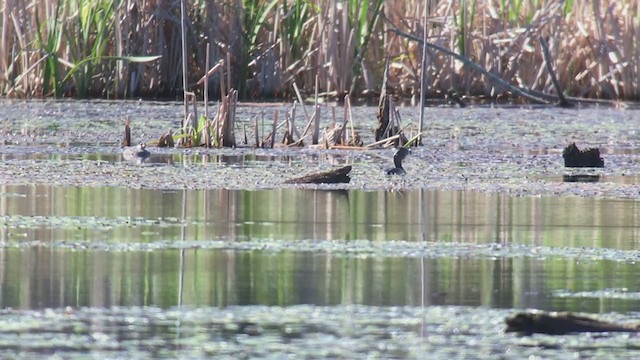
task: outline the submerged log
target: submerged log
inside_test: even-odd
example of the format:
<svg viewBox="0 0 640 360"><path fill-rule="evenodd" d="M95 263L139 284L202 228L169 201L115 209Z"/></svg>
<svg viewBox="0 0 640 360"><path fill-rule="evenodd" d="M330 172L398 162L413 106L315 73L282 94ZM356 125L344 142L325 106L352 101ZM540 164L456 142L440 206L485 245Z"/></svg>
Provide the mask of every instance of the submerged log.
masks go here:
<svg viewBox="0 0 640 360"><path fill-rule="evenodd" d="M311 183L315 184L330 183L349 183L350 181L349 173L353 166L344 166L344 167L320 173L312 174L297 178L291 179L285 181L286 184L298 184Z"/></svg>
<svg viewBox="0 0 640 360"><path fill-rule="evenodd" d="M597 148L592 148L581 150L580 151L574 142L564 149L563 154L564 162L566 167L604 167L604 160L600 156L600 150Z"/></svg>
<svg viewBox="0 0 640 360"><path fill-rule="evenodd" d="M527 334L539 333L553 335L561 335L571 333L594 332L636 332L640 331L640 325L634 324L620 324L609 322L599 320L566 312L552 312L550 313L533 311L535 312L523 312L507 317L505 321L507 325L506 332L517 332Z"/></svg>

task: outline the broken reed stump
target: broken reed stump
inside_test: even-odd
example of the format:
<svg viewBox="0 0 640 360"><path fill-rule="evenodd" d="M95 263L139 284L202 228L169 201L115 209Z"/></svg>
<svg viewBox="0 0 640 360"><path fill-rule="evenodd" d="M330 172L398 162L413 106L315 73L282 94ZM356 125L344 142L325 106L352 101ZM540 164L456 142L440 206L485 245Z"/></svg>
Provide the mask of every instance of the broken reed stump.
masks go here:
<svg viewBox="0 0 640 360"><path fill-rule="evenodd" d="M389 113L389 101L387 91L387 84L389 68L389 59L387 58L384 71L383 78L383 82L381 87L381 91L379 101L379 107L377 119L378 121L378 126L375 131L375 140L378 141L387 137L388 137L387 132L389 125L390 118Z"/></svg>
<svg viewBox="0 0 640 360"><path fill-rule="evenodd" d="M566 167L604 167L604 162L600 155L600 150L597 148L590 148L582 150L579 150L575 143L572 143L564 149L563 154L564 162Z"/></svg>
<svg viewBox="0 0 640 360"><path fill-rule="evenodd" d="M125 125L124 136L122 144L123 147L130 147L131 145L131 136L130 123L130 119L127 117L125 121Z"/></svg>
<svg viewBox="0 0 640 360"><path fill-rule="evenodd" d="M523 312L510 316L505 319L507 326L506 332L516 332L529 335L535 333L554 335L560 335L572 333L595 332L636 332L640 331L640 325L636 324L620 324L609 322L599 320L566 312L553 312L549 313L534 311L532 312Z"/></svg>
<svg viewBox="0 0 640 360"><path fill-rule="evenodd" d="M311 184L334 183L349 183L350 181L349 173L353 166L344 166L344 167L320 173L312 174L297 178L286 180L284 184Z"/></svg>
<svg viewBox="0 0 640 360"><path fill-rule="evenodd" d="M175 144L173 138L172 130L170 128L166 133L159 138L158 142L157 147L175 147Z"/></svg>

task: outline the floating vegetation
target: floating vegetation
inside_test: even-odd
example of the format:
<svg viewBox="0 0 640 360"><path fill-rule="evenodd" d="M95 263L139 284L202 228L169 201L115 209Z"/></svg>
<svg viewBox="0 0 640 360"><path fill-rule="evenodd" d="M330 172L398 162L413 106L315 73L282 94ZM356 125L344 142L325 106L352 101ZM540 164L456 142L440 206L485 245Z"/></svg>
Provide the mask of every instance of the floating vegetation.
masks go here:
<svg viewBox="0 0 640 360"><path fill-rule="evenodd" d="M218 249L244 251L330 253L336 255L361 257L458 258L508 258L529 257L543 259L554 257L573 258L583 261L595 261L604 260L620 262L640 262L640 251L608 248L583 248L536 246L517 244L483 244L452 242L418 242L396 241L344 240L300 240L258 239L235 239L234 241L224 240L174 241L157 240L150 242L133 242L121 243L97 241L42 241L36 240L0 242L0 247L22 248L37 247L59 249L112 251L120 252L189 249Z"/></svg>
<svg viewBox="0 0 640 360"><path fill-rule="evenodd" d="M585 334L558 336L541 335L523 337L505 332L504 318L511 314L510 310L449 306L411 306L387 307L352 305L324 306L302 305L284 307L246 305L238 306L193 308L182 306L168 308L148 307L68 308L37 310L3 309L0 313L0 347L29 358L53 353L66 358L83 358L87 356L129 358L171 357L176 358L281 358L285 357L369 359L373 357L388 358L423 359L428 357L494 359L507 353L513 357L542 356L546 358L566 358L578 355L583 358L621 357L639 357L640 339L623 333L604 334L596 337ZM619 314L598 314L599 319L615 322L629 321Z"/></svg>
<svg viewBox="0 0 640 360"><path fill-rule="evenodd" d="M553 292L553 297L566 298L585 298L608 299L635 300L634 301L640 300L640 292L630 291L626 288L606 288L606 289L591 291L582 291L576 292L565 290L558 290Z"/></svg>

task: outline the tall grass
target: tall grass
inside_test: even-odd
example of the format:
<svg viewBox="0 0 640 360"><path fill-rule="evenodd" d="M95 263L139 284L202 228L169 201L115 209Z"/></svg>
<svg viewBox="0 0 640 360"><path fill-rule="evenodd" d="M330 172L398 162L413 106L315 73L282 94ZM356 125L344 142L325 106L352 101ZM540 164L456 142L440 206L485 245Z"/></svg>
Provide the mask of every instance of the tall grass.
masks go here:
<svg viewBox="0 0 640 360"><path fill-rule="evenodd" d="M392 92L409 96L419 93L422 51L419 45L387 30L393 24L403 31L422 38L422 30L426 27L429 41L462 54L512 84L550 93L554 92L537 39L541 36L547 40L561 86L567 95L619 99L640 99L640 4L631 0L598 0L590 2L529 0L450 0L446 1L354 0L193 0L188 2L187 37L189 84L193 84L205 72L206 44L211 43L209 54L212 64L229 56L231 60L231 87L238 89L240 98L251 99L292 96L294 82L307 94L313 94L316 75L320 93L340 97L346 93L360 94L379 90L386 56L391 59L389 86ZM131 0L127 2L111 0L7 0L2 3L0 18L0 94L11 96L84 96L114 97L146 96L173 97L182 93L180 38L180 2L172 0ZM443 54L429 50L426 70L428 96L440 96L451 89L471 95L500 96L505 93L475 72ZM137 58L137 63L127 56L162 55L161 59ZM210 98L220 98L219 87L211 86ZM423 22L424 6L428 6L427 22ZM217 85L219 74L209 80Z"/></svg>

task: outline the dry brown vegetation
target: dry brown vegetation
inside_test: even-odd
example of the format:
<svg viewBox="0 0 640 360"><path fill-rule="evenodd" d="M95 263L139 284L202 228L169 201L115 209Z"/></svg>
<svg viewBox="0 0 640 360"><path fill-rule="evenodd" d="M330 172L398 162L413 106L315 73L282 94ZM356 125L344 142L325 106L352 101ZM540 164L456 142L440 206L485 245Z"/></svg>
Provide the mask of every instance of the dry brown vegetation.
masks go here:
<svg viewBox="0 0 640 360"><path fill-rule="evenodd" d="M189 1L187 23L189 91L199 91L194 82L204 74L206 46L211 43L209 53L212 64L229 56L231 60L231 88L237 89L239 98L258 99L293 95L294 82L306 93L313 93L317 74L320 94L340 97L347 93L359 95L379 91L386 56L391 59L389 86L397 94L415 96L419 91L421 45L390 30L397 26L400 31L422 38L426 2L428 41L459 53L514 85L554 94L538 41L540 36L548 40L553 65L563 90L571 96L638 100L640 96L640 4L633 0L573 1L419 1L387 0L342 1L332 0L279 0L207 1ZM42 96L95 96L117 98L136 96L174 97L182 94L180 0L158 0L117 2L109 0L3 0L1 9L0 60L0 94L17 97ZM438 96L452 89L464 94L497 97L506 92L461 62L429 48L427 63L427 91L430 96ZM209 97L220 99L220 89L213 85ZM125 57L138 55L162 55L160 59ZM218 74L211 77L211 84L218 84Z"/></svg>

